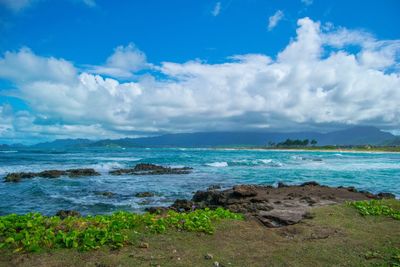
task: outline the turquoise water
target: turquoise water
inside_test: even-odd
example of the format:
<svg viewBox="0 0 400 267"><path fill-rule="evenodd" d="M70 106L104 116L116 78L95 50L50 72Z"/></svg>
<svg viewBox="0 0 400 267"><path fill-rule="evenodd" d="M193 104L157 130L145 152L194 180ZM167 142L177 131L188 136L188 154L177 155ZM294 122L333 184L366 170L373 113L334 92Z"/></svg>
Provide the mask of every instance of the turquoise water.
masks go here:
<svg viewBox="0 0 400 267"><path fill-rule="evenodd" d="M225 188L240 183L275 185L280 181L291 185L313 180L325 185L338 186L354 186L359 189L374 192L391 192L400 197L400 154L388 153L356 153L280 151L194 149L108 149L85 149L61 151L17 150L0 151L0 178L9 172L32 171L40 171L48 169L61 169L91 167L100 172L103 176L75 178L46 179L40 178L25 180L19 183L0 183L0 215L36 211L46 214L52 214L61 209L74 209L86 214L107 213L117 210L141 211L148 206L169 205L177 198L190 198L195 190L206 189L209 185L218 184ZM140 162L153 163L168 166L189 166L194 168L193 173L186 175L132 176L111 176L107 174L110 169L132 166ZM155 192L157 196L145 199L135 197L135 192L150 191ZM107 190L116 194L111 199L95 193Z"/></svg>

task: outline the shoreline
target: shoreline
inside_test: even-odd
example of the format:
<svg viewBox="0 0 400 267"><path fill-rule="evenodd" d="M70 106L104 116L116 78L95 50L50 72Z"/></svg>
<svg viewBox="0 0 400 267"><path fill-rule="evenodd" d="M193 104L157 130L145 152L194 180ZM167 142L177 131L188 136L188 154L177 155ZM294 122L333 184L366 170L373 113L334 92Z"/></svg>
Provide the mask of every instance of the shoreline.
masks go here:
<svg viewBox="0 0 400 267"><path fill-rule="evenodd" d="M284 152L318 152L339 153L357 153L378 154L398 154L400 153L400 149L397 151L373 150L375 149L367 150L363 150L341 149L315 149L293 148L272 148L252 147L246 148L236 147L230 148L226 147L222 147L220 148L211 148L209 149L216 150L223 150L230 151L228 150L237 151L235 150L240 151L240 150L247 151L263 151Z"/></svg>

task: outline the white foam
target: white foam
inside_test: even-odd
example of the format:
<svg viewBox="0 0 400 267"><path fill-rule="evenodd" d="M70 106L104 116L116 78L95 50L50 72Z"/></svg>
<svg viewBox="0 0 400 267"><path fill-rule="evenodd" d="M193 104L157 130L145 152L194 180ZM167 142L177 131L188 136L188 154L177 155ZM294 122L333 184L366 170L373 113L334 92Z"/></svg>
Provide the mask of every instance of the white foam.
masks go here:
<svg viewBox="0 0 400 267"><path fill-rule="evenodd" d="M124 167L124 165L117 162L103 162L105 163L100 163L92 165L90 166L93 168L99 171L103 172L107 172L113 169L122 168Z"/></svg>
<svg viewBox="0 0 400 267"><path fill-rule="evenodd" d="M269 164L273 162L272 159L260 159L259 161L263 163L264 164Z"/></svg>
<svg viewBox="0 0 400 267"><path fill-rule="evenodd" d="M214 167L227 167L228 165L228 163L226 162L214 162L210 163L206 163L207 166Z"/></svg>

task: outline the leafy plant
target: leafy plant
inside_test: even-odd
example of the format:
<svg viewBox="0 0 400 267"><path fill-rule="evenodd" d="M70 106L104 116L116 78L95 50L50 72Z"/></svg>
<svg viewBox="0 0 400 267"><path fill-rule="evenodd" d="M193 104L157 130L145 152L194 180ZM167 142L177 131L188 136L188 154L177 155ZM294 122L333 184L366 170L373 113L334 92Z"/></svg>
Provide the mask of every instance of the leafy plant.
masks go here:
<svg viewBox="0 0 400 267"><path fill-rule="evenodd" d="M400 211L394 209L387 205L381 200L372 200L368 201L361 201L349 202L349 205L357 209L360 214L364 216L370 215L375 216L387 216L397 220L400 220Z"/></svg>
<svg viewBox="0 0 400 267"><path fill-rule="evenodd" d="M234 219L238 220L243 219L242 215L236 214L221 208L214 210L207 209L201 210L197 210L187 213L181 213L170 211L163 215L146 213L144 214L138 214L122 211L109 215L101 215L82 217L68 217L63 220L56 216L49 217L36 213L29 213L25 215L19 215L13 214L0 217L0 248L5 248L12 249L16 252L21 251L38 251L42 249L61 248L76 248L80 250L86 250L97 249L102 246L107 245L113 248L119 248L128 243L128 231L133 229L155 233L162 233L169 229L175 228L189 231L202 232L210 234L214 232L214 222L220 219Z"/></svg>

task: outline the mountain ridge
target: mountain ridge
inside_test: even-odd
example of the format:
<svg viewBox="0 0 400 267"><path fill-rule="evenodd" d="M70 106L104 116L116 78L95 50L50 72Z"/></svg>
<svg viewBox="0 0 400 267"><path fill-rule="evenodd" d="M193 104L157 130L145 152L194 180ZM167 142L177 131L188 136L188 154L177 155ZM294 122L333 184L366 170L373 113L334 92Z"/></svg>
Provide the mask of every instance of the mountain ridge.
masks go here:
<svg viewBox="0 0 400 267"><path fill-rule="evenodd" d="M86 147L102 147L106 146L111 147L205 147L228 146L264 146L270 143L276 143L284 141L287 139L302 139L317 140L317 145L383 145L392 143L397 144L398 137L390 133L385 132L375 127L369 126L358 126L352 128L324 133L310 131L298 132L206 132L188 133L166 134L158 136L148 137L132 138L110 139L94 140L79 138L81 139L57 139L53 141L40 143L28 147L36 148L51 148ZM13 147L11 144L6 147Z"/></svg>

